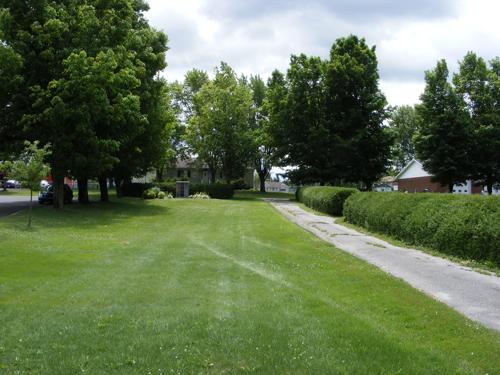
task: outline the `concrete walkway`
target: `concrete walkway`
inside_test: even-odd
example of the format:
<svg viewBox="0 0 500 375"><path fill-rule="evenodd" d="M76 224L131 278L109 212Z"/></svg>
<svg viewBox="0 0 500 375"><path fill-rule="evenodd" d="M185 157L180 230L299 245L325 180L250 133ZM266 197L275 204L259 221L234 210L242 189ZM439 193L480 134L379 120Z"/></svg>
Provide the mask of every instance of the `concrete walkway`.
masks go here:
<svg viewBox="0 0 500 375"><path fill-rule="evenodd" d="M500 278L492 275L485 275L468 268L439 257L433 256L417 250L398 247L371 236L363 234L335 223L335 219L331 217L316 215L301 208L294 202L270 199L270 203L280 212L291 221L337 247L378 267L389 274L402 279L414 287L455 309L469 318L479 322L492 329L500 330Z"/></svg>

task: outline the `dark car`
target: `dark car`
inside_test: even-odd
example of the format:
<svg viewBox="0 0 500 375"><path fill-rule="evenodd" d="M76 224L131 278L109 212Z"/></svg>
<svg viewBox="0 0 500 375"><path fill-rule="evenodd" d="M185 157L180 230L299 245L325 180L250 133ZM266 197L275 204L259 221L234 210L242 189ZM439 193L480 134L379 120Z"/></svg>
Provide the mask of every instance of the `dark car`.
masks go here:
<svg viewBox="0 0 500 375"><path fill-rule="evenodd" d="M8 180L4 182L4 184L5 188L12 189L20 189L22 184L15 180Z"/></svg>
<svg viewBox="0 0 500 375"><path fill-rule="evenodd" d="M49 185L47 188L39 192L38 200L40 204L49 203L53 203L54 190L53 185ZM64 187L64 204L68 204L72 203L73 197L73 192L69 185L65 184Z"/></svg>

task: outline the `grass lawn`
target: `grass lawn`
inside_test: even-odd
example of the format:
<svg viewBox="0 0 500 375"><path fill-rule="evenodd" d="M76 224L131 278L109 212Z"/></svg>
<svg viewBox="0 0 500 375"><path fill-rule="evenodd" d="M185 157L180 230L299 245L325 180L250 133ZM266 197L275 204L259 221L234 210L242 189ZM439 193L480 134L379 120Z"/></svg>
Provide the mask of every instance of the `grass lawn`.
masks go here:
<svg viewBox="0 0 500 375"><path fill-rule="evenodd" d="M30 190L28 189L8 189L6 190L0 189L0 196L29 196L30 194ZM38 196L38 192L33 192L34 197Z"/></svg>
<svg viewBox="0 0 500 375"><path fill-rule="evenodd" d="M500 334L484 328L370 265L332 247L287 221L268 204L248 198L230 201L204 200L147 201L128 199L83 207L72 205L59 214L49 207L36 208L33 231L25 231L26 217L22 214L0 219L0 373L89 374L244 373L386 374L495 374L500 372Z"/></svg>
<svg viewBox="0 0 500 375"><path fill-rule="evenodd" d="M235 198L238 199L248 199L269 198L273 198L294 199L295 195L291 193L275 192L271 192L261 193L260 191L248 190L240 190L235 192Z"/></svg>

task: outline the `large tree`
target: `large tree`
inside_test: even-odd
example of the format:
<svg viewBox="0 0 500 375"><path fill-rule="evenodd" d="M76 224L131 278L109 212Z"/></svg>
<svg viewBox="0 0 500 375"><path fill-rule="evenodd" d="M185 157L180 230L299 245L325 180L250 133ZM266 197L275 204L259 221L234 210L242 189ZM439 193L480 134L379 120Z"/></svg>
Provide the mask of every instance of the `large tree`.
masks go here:
<svg viewBox="0 0 500 375"><path fill-rule="evenodd" d="M142 13L149 8L142 0L84 1L68 0L56 2L46 0L32 1L15 1L0 1L0 8L6 8L2 13L0 27L3 44L13 49L21 58L22 66L20 74L24 79L13 97L16 120L9 121L11 129L10 136L22 139L39 139L42 143L51 142L53 147L50 162L56 189L55 206L62 206L62 188L64 176L69 174L79 178L79 201L84 202L89 201L85 186L89 177L106 176L116 164L140 159L143 167L149 155L144 149L151 150L157 148L160 138L148 119L152 116L155 98L150 97L155 90L157 72L165 67L164 54L166 50L166 36L150 28Z"/></svg>
<svg viewBox="0 0 500 375"><path fill-rule="evenodd" d="M441 59L433 70L427 71L425 76L426 84L424 92L421 96L421 103L416 107L420 119L419 132L415 140L415 146L418 158L422 161L425 169L433 175L434 180L448 187L452 193L454 184L462 183L467 179L470 168L470 160L468 156L471 152L471 144L469 120L461 96L457 94L454 88L448 80L449 73L446 61Z"/></svg>
<svg viewBox="0 0 500 375"><path fill-rule="evenodd" d="M272 101L270 116L273 138L278 145L277 152L282 164L297 167L289 175L292 180L298 183L311 183L332 184L344 182L362 183L367 189L371 189L372 183L386 171L390 152L391 137L382 124L386 117L386 101L378 86L379 80L375 48L367 46L364 40L351 35L337 40L333 45L328 60L323 61L319 58L302 55L292 57L285 83L279 83L279 92L286 89L286 97ZM279 82L280 77L277 73L274 78Z"/></svg>
<svg viewBox="0 0 500 375"><path fill-rule="evenodd" d="M287 73L287 88L286 107L285 111L273 110L271 114L286 115L278 119L271 119L272 123L283 121L274 131L276 140L280 145L280 154L283 165L292 165L297 167L290 175L291 179L299 183L312 182L319 182L324 183L330 180L331 140L329 130L325 121L323 62L318 57L310 57L303 54L291 57L290 67ZM278 101L276 105L282 105Z"/></svg>
<svg viewBox="0 0 500 375"><path fill-rule="evenodd" d="M392 162L395 173L403 169L415 156L414 138L418 130L418 119L415 107L406 105L395 107L390 115L389 124L389 129L394 139L394 143L392 149Z"/></svg>
<svg viewBox="0 0 500 375"><path fill-rule="evenodd" d="M473 53L469 51L460 63L459 71L453 78L457 93L460 95L470 119L471 129L469 136L472 144L468 158L470 162L469 173L471 178L487 186L488 193L492 194L493 184L500 182L500 73L499 68L500 62L498 58L492 61L490 69L484 60Z"/></svg>
<svg viewBox="0 0 500 375"><path fill-rule="evenodd" d="M262 79L258 76L252 76L250 79L250 87L252 91L254 111L254 115L251 120L253 147L253 153L254 167L259 177L260 191L265 193L265 183L266 179L269 175L273 165L275 156L275 149L270 132L270 127L268 111L266 104L266 98L268 94L274 95L274 92L269 92L268 88Z"/></svg>
<svg viewBox="0 0 500 375"><path fill-rule="evenodd" d="M250 127L253 110L252 93L245 80L237 77L233 69L224 62L215 71L215 79L204 84L194 97L194 114L190 119L186 134L186 140L192 154L197 156L201 161L206 163L211 173L212 182L215 182L217 171L221 171L223 179L227 182L242 177L252 155L251 127Z"/></svg>
<svg viewBox="0 0 500 375"><path fill-rule="evenodd" d="M353 35L338 39L331 48L330 58L325 67L326 107L325 116L332 135L334 159L333 172L347 182L361 182L370 191L373 183L387 170L392 140L382 122L387 118L386 106L387 102L379 87L378 63L374 46L368 46L364 40Z"/></svg>

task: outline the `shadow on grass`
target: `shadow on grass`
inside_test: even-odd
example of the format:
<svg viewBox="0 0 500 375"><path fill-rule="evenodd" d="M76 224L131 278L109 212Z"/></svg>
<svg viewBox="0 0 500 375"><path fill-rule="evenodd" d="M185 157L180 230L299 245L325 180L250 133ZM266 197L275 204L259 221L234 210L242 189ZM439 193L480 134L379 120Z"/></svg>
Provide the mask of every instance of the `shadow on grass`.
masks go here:
<svg viewBox="0 0 500 375"><path fill-rule="evenodd" d="M262 193L257 191L247 191L239 190L241 191L236 191L233 200L242 201L256 200L260 200L263 198L270 198L289 199L293 199L295 198L294 194L289 193L271 192Z"/></svg>
<svg viewBox="0 0 500 375"><path fill-rule="evenodd" d="M87 205L83 205L76 203L70 205L66 205L63 210L56 210L49 206L34 206L33 211L33 224L32 228L27 228L28 211L24 210L12 216L4 218L2 225L13 229L33 232L37 232L56 227L59 228L93 228L105 225L114 225L131 218L150 217L164 215L168 214L169 208L151 203L141 199L125 198L115 199L108 202L92 202Z"/></svg>

